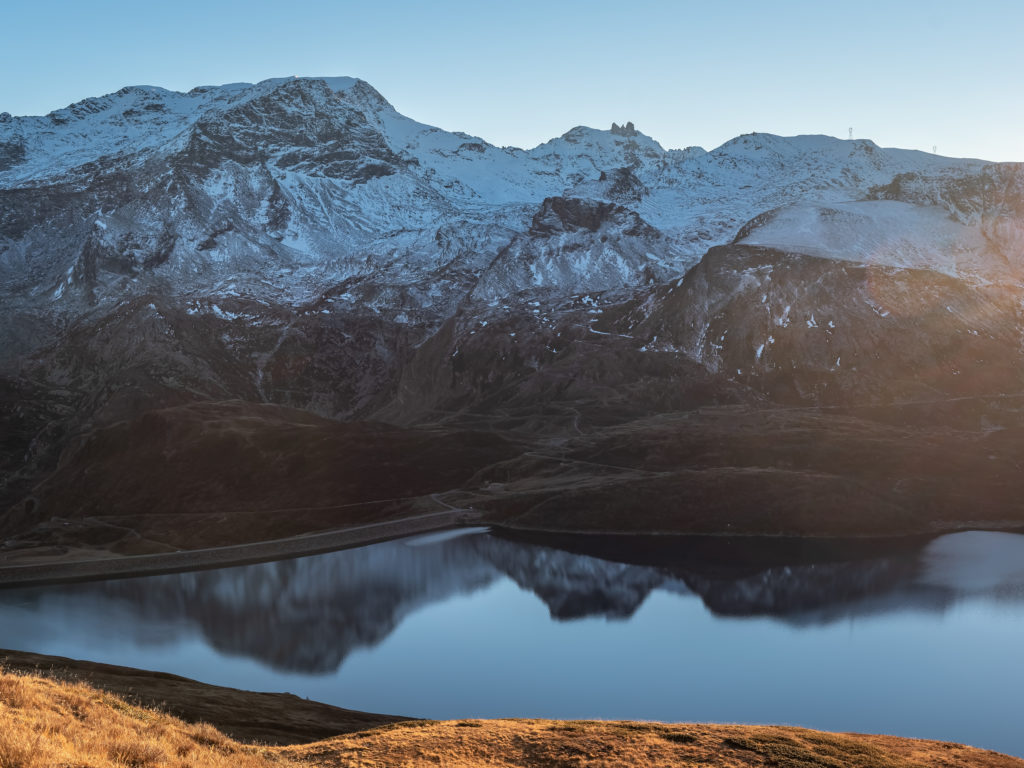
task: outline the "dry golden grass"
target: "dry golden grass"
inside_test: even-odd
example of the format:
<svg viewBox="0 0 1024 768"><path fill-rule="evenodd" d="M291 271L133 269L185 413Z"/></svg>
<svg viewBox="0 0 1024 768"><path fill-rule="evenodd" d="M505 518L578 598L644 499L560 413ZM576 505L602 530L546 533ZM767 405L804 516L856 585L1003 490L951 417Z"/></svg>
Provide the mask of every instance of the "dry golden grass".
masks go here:
<svg viewBox="0 0 1024 768"><path fill-rule="evenodd" d="M793 728L716 725L667 725L659 723L525 720L411 721L385 725L312 743L273 747L238 743L208 723L187 723L156 709L139 706L108 692L84 684L0 671L0 768L291 768L297 766L338 767L445 766L449 768L509 768L523 766L550 768L701 766L708 768L745 768L756 766L791 768L1024 768L1024 761L959 745L887 737L835 734Z"/></svg>
<svg viewBox="0 0 1024 768"><path fill-rule="evenodd" d="M272 750L236 743L208 724L189 724L153 709L136 706L110 694L84 685L25 675L0 673L0 768L144 768L170 766L186 768L258 768L295 765L288 758Z"/></svg>
<svg viewBox="0 0 1024 768"><path fill-rule="evenodd" d="M309 745L281 748L285 755L319 766L372 768L398 766L444 766L448 768L517 768L524 765L540 768L607 768L636 765L645 768L700 766L707 768L746 768L757 766L787 768L1024 768L1024 761L995 753L952 744L890 737L824 733L801 728L590 721L480 720L441 722L409 721Z"/></svg>
<svg viewBox="0 0 1024 768"><path fill-rule="evenodd" d="M86 684L144 708L154 708L190 723L208 723L238 742L277 745L307 743L347 733L361 731L409 718L348 710L304 699L285 693L259 693L212 685L170 674L20 651L0 650L0 670Z"/></svg>

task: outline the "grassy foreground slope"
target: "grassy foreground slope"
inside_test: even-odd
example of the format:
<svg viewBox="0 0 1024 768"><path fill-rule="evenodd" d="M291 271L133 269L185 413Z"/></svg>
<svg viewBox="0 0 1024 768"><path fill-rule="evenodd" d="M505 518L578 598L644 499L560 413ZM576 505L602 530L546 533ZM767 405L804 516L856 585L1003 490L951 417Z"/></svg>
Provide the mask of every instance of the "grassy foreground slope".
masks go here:
<svg viewBox="0 0 1024 768"><path fill-rule="evenodd" d="M262 768L266 766L414 766L441 765L459 768L482 766L683 766L813 768L908 768L915 766L994 768L1024 768L1024 761L992 752L946 743L888 737L830 733L783 727L540 720L385 721L323 740L279 746L239 741L224 734L217 721L237 724L240 708L251 702L262 710L261 695L215 688L212 701L221 695L222 707L207 706L210 722L186 722L157 707L143 706L141 698L124 698L102 687L25 672L4 671L0 673L0 768L40 768L52 766L157 768L164 766ZM149 673L139 673L138 693L144 696ZM282 728L276 741L295 741ZM286 724L290 713L282 706L282 724ZM184 681L200 690L203 684Z"/></svg>
<svg viewBox="0 0 1024 768"><path fill-rule="evenodd" d="M361 731L407 719L402 717L355 711L307 700L288 693L257 693L201 683L181 676L112 665L25 652L0 650L0 672L43 677L66 682L81 683L128 701L144 709L156 709L191 723L210 723L226 735L238 741L281 745L312 742L344 733Z"/></svg>

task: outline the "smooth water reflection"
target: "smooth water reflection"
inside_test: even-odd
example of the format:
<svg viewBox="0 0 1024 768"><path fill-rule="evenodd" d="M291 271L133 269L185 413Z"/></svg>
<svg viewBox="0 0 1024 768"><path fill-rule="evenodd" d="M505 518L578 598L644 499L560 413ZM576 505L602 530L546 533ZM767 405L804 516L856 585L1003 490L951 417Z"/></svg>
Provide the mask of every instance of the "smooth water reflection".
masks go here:
<svg viewBox="0 0 1024 768"><path fill-rule="evenodd" d="M173 672L217 684L260 690L282 690L351 708L438 718L518 716L790 723L833 730L879 732L954 740L1024 756L1024 735L1019 728L1024 707L1024 535L975 532L949 535L921 545L839 547L813 552L807 543L686 539L657 541L574 538L545 543L508 540L481 531L459 536L426 536L324 555L230 569L0 592L0 646Z"/></svg>

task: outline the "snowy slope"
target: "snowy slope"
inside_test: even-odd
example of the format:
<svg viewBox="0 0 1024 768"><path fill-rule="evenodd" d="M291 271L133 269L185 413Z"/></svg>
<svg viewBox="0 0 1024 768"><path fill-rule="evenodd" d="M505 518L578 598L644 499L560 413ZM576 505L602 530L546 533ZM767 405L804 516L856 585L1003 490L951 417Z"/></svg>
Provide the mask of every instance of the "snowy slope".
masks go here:
<svg viewBox="0 0 1024 768"><path fill-rule="evenodd" d="M861 201L832 204L828 206L805 204L792 205L759 216L740 232L735 242L739 244L763 246L826 258L902 268L927 269L949 275L992 281L1020 280L1022 264L1011 265L994 250L980 227L961 224L938 207L923 207L895 201Z"/></svg>
<svg viewBox="0 0 1024 768"><path fill-rule="evenodd" d="M868 250L890 249L890 262L999 277L978 234L949 228L931 199L900 208L849 206L902 178L969 179L990 167L980 161L954 159L821 136L743 135L715 149L668 150L631 126L606 131L579 126L530 150L496 147L480 138L430 127L398 113L370 84L351 78L278 78L258 83L200 87L183 94L152 87L131 87L42 116L0 118L0 295L19 312L73 320L99 307L110 307L153 290L195 298L224 290L299 307L329 294L332 306L366 308L398 318L429 315L439 323L465 301L533 291L556 296L623 290L677 277L696 264L710 247L731 242L742 226L766 211L798 205L748 241L863 261ZM550 231L533 226L556 199L563 210L610 205L622 208L615 222ZM843 225L825 224L816 206L843 211ZM1016 234L1004 250L1018 249Z"/></svg>
<svg viewBox="0 0 1024 768"><path fill-rule="evenodd" d="M220 86L200 86L186 93L176 92L153 86L128 86L112 94L96 98L89 98L43 116L12 117L0 122L0 147L6 146L10 158L6 163L0 162L0 188L56 178L105 157L135 155L155 150L166 150L178 146L183 134L202 117L232 108L263 95L288 82L292 78L276 78L256 84L237 83ZM359 82L352 78L322 78L332 90L343 92Z"/></svg>

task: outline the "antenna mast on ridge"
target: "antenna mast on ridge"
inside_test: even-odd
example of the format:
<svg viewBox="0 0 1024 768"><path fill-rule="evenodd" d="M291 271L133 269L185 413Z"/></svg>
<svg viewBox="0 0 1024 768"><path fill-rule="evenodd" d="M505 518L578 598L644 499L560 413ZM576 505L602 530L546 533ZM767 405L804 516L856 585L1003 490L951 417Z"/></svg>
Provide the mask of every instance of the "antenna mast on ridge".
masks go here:
<svg viewBox="0 0 1024 768"><path fill-rule="evenodd" d="M853 129L851 126L849 129L849 139L852 140L853 138Z"/></svg>

